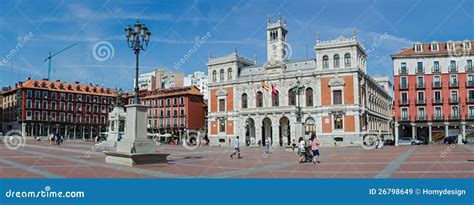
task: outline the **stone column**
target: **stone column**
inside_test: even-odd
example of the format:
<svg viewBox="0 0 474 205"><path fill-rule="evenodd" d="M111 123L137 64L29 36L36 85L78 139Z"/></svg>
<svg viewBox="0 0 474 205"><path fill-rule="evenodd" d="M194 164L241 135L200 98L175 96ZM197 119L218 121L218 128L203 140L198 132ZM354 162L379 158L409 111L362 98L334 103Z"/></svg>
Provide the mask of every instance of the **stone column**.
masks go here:
<svg viewBox="0 0 474 205"><path fill-rule="evenodd" d="M81 126L82 138L83 141L85 141L85 131L84 126Z"/></svg>
<svg viewBox="0 0 474 205"><path fill-rule="evenodd" d="M68 135L68 126L67 125L63 126L65 127L65 139L66 137L69 142L70 138Z"/></svg>
<svg viewBox="0 0 474 205"><path fill-rule="evenodd" d="M412 128L412 139L415 139L416 137L416 130L417 132L416 128L416 124L411 124Z"/></svg>
<svg viewBox="0 0 474 205"><path fill-rule="evenodd" d="M449 132L448 134L449 130L449 125L448 127L449 123L444 123L445 127L445 137L449 136Z"/></svg>
<svg viewBox="0 0 474 205"><path fill-rule="evenodd" d="M281 146L280 145L280 138L279 127L278 123L277 123L273 121L272 122L272 134L273 142L272 146L275 147Z"/></svg>
<svg viewBox="0 0 474 205"><path fill-rule="evenodd" d="M398 122L395 122L395 139L394 137L395 142L395 146L398 146L399 132L399 126Z"/></svg>
<svg viewBox="0 0 474 205"><path fill-rule="evenodd" d="M73 127L74 131L73 129L73 136L75 140L76 138L76 125L74 125Z"/></svg>
<svg viewBox="0 0 474 205"><path fill-rule="evenodd" d="M428 135L428 144L431 144L432 140L432 123L428 123L429 130L427 131L429 132Z"/></svg>
<svg viewBox="0 0 474 205"><path fill-rule="evenodd" d="M90 125L89 136L91 140L93 140L92 137L92 133L93 129L92 131L93 127L91 126Z"/></svg>
<svg viewBox="0 0 474 205"><path fill-rule="evenodd" d="M465 124L466 124L465 122L461 122L461 131L458 135L458 144L463 144L463 140L465 139Z"/></svg>
<svg viewBox="0 0 474 205"><path fill-rule="evenodd" d="M26 137L26 133L27 135L26 131L27 133L26 128L26 123L21 123L21 127L22 131L21 129L22 136Z"/></svg>

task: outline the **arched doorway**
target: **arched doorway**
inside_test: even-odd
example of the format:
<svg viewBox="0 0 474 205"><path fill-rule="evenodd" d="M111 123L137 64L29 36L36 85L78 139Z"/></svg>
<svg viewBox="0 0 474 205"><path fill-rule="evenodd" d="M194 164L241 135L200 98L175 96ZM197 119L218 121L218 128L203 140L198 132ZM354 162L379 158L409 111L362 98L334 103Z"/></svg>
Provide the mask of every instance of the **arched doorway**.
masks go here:
<svg viewBox="0 0 474 205"><path fill-rule="evenodd" d="M252 118L248 118L245 123L245 142L247 146L252 145L250 144L255 144L256 141L255 136L255 122Z"/></svg>
<svg viewBox="0 0 474 205"><path fill-rule="evenodd" d="M289 120L287 117L283 117L281 118L280 119L280 128L279 126L280 131L280 135L279 137L280 141L280 145L283 146L283 144L288 145L290 145L291 141L290 131Z"/></svg>
<svg viewBox="0 0 474 205"><path fill-rule="evenodd" d="M263 119L262 124L262 137L261 139L262 145L266 145L266 138L267 140L268 138L271 145L273 141L272 136L272 127L270 118L267 117Z"/></svg>

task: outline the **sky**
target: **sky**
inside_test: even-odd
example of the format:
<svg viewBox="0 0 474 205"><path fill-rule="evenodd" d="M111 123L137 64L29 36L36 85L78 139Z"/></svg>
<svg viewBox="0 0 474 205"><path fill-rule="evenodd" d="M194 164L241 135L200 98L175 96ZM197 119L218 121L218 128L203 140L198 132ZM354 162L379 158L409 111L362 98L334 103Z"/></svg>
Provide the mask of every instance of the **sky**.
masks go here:
<svg viewBox="0 0 474 205"><path fill-rule="evenodd" d="M369 52L368 63L368 74L373 75L383 75L392 76L393 66L390 55L417 42L423 42L474 39L474 1L470 0L377 0L360 0L356 1L344 0L316 0L312 1L294 0L281 1L271 0L223 0L219 1L207 0L126 0L93 1L83 0L45 0L39 1L11 0L0 0L0 87L12 85L29 77L36 79L48 78L48 63L44 61L50 51L54 53L75 43L76 45L52 58L51 79L69 82L93 83L113 88L132 89L134 76L135 56L127 44L124 32L125 25L132 25L138 20L146 25L152 33L150 42L146 50L140 53L140 74L160 67L188 74L200 70L207 72L206 64L210 54L214 57L224 56L237 49L238 54L252 59L256 57L259 64L266 63L266 27L267 15L276 20L280 14L287 19L288 37L292 59L316 58L314 48L318 31L321 40L330 40L342 35L350 37L355 27L358 38Z"/></svg>

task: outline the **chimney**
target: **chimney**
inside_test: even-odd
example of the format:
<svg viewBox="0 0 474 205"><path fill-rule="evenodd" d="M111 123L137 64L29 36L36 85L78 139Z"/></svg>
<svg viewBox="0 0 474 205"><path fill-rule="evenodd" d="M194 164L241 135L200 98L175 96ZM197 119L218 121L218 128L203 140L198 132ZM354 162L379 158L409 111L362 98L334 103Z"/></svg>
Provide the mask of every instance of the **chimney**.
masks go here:
<svg viewBox="0 0 474 205"><path fill-rule="evenodd" d="M57 82L62 82L59 80L59 79L55 81Z"/></svg>
<svg viewBox="0 0 474 205"><path fill-rule="evenodd" d="M27 77L27 80L31 80L31 77Z"/></svg>
<svg viewBox="0 0 474 205"><path fill-rule="evenodd" d="M18 82L20 87L22 87L23 83L24 82L20 81Z"/></svg>
<svg viewBox="0 0 474 205"><path fill-rule="evenodd" d="M48 81L50 79L46 78L41 79L44 81Z"/></svg>
<svg viewBox="0 0 474 205"><path fill-rule="evenodd" d="M75 84L79 84L79 81L75 81Z"/></svg>

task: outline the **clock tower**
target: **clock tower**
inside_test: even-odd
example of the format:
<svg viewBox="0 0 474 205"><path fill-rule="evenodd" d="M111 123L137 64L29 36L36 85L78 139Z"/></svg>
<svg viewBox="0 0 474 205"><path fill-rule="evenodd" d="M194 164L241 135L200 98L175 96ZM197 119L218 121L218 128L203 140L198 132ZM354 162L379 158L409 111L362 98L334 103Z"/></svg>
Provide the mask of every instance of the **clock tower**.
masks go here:
<svg viewBox="0 0 474 205"><path fill-rule="evenodd" d="M277 21L271 21L270 17L268 17L266 32L267 32L267 65L271 65L280 64L288 59L288 51L287 36L288 30L287 32L286 18L282 22L280 14Z"/></svg>

